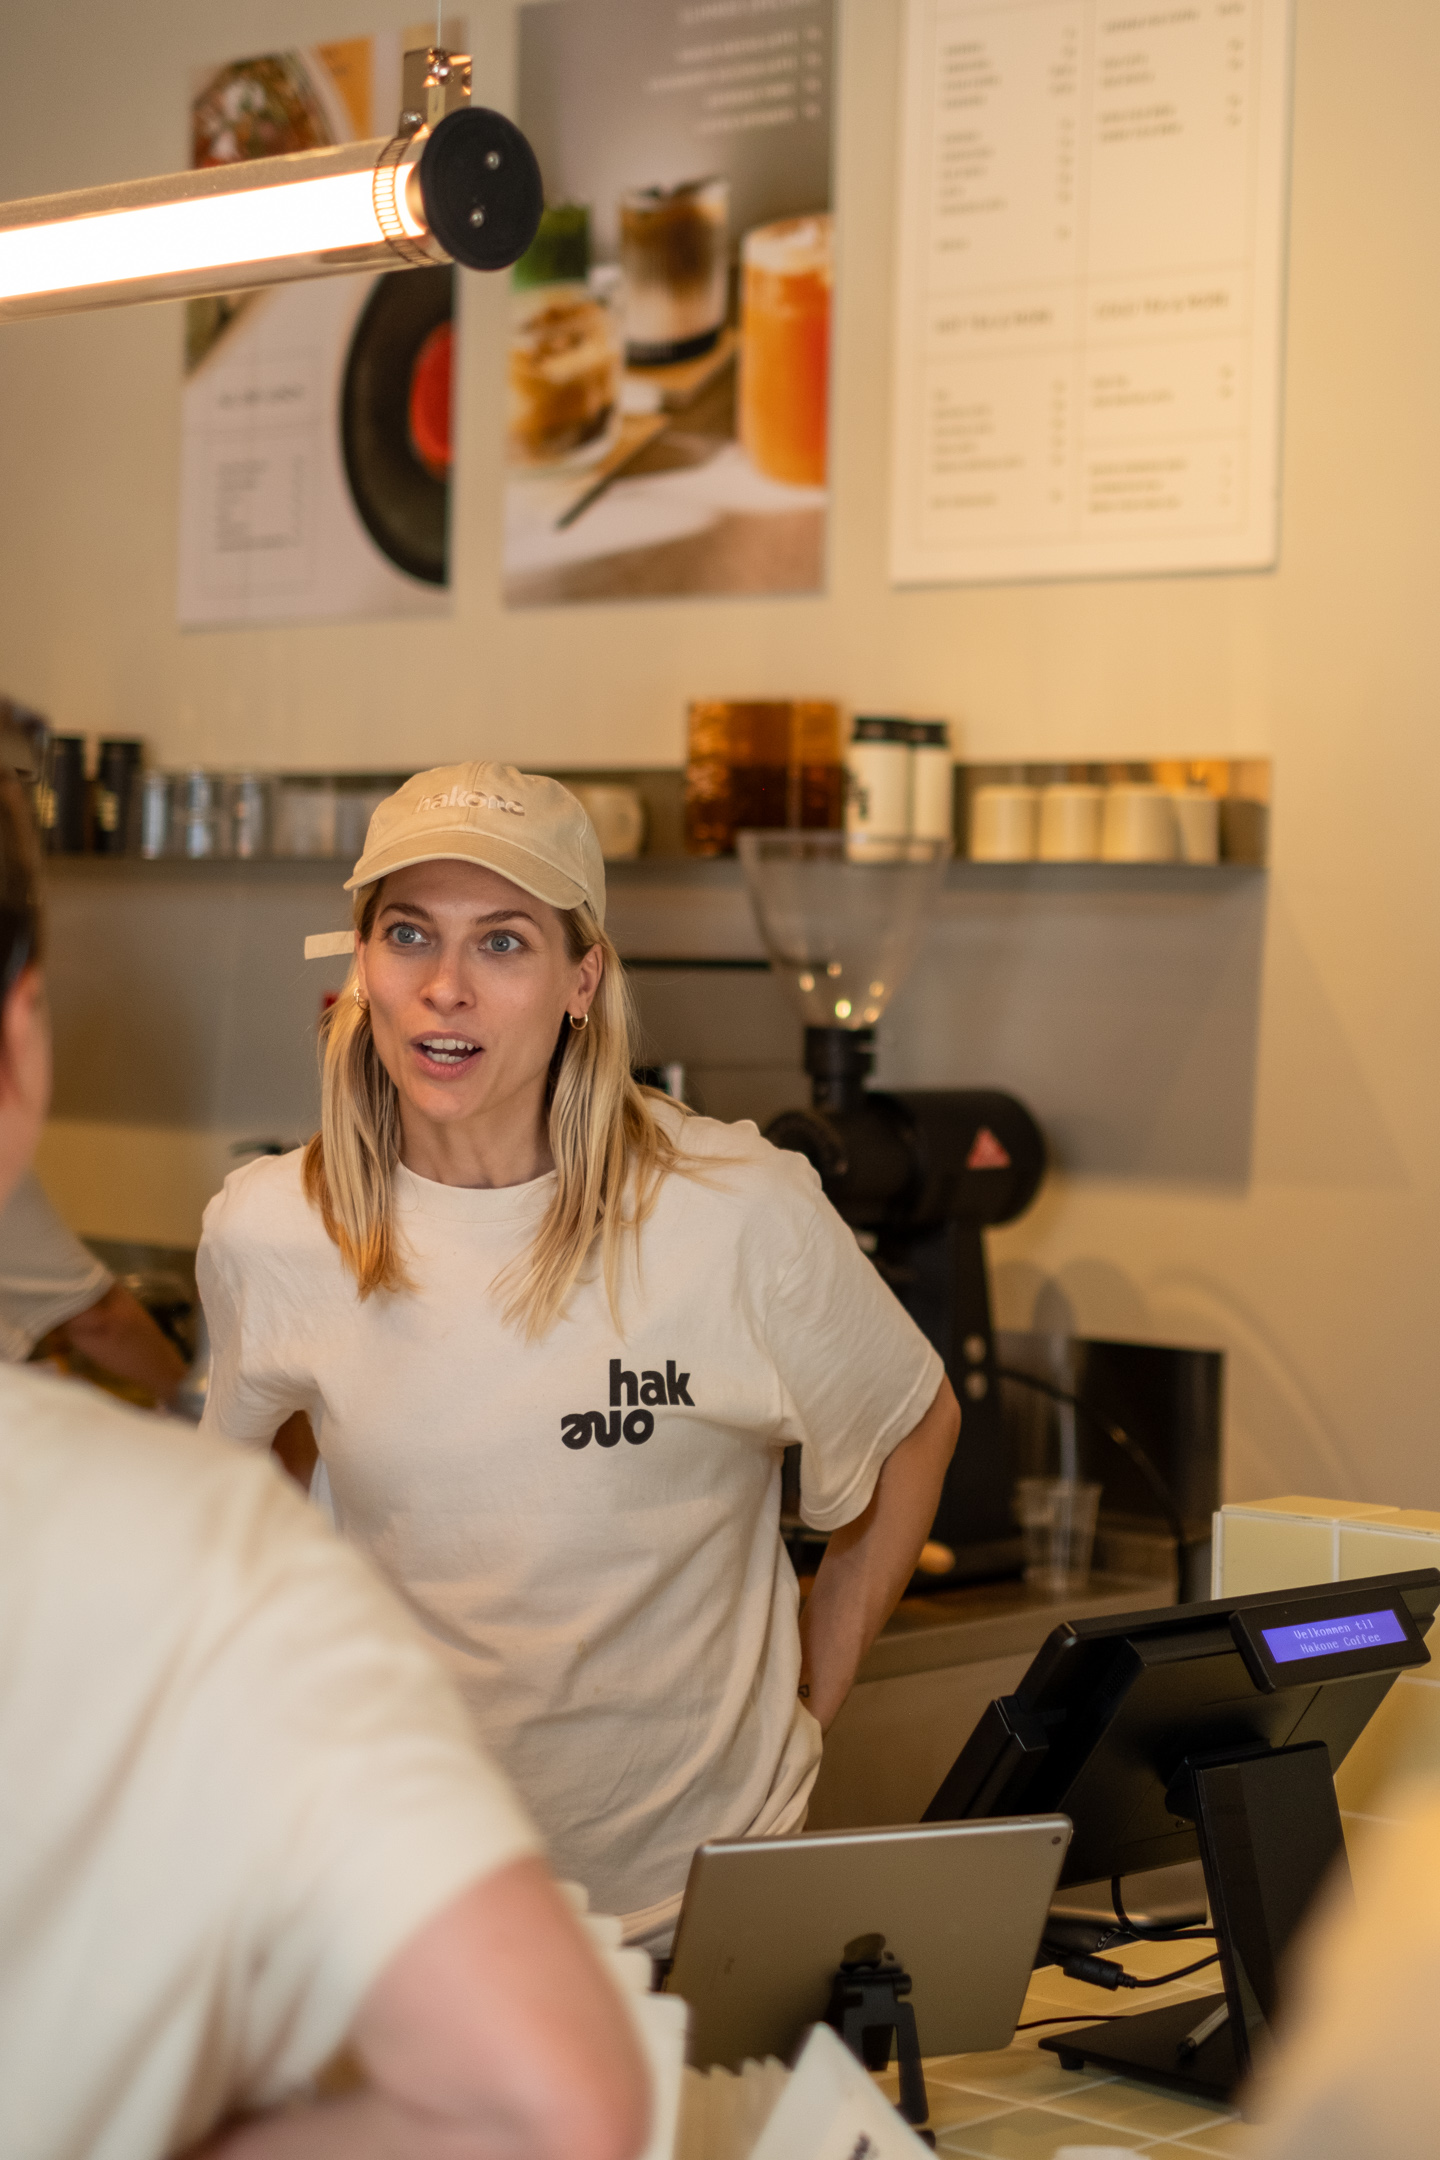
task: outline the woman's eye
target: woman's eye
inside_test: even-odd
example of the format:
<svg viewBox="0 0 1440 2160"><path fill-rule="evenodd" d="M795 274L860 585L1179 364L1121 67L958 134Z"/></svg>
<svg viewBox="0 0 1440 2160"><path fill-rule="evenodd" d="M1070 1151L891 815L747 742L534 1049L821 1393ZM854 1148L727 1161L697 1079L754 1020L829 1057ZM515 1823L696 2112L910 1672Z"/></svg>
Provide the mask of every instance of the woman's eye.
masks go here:
<svg viewBox="0 0 1440 2160"><path fill-rule="evenodd" d="M514 933L504 932L495 932L487 941L487 950L498 953L508 953L522 949L520 940Z"/></svg>
<svg viewBox="0 0 1440 2160"><path fill-rule="evenodd" d="M423 942L422 935L415 926L403 923L392 926L387 935L394 945L410 949Z"/></svg>

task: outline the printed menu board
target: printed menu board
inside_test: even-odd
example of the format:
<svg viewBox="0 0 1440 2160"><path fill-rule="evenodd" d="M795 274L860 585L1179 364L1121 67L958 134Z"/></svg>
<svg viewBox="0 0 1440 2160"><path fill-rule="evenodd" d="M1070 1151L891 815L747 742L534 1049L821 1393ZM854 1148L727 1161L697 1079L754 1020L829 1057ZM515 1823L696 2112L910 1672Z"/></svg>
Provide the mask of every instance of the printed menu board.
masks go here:
<svg viewBox="0 0 1440 2160"><path fill-rule="evenodd" d="M1267 567L1277 555L1291 0L908 0L902 112L891 550L893 582L913 584Z"/></svg>

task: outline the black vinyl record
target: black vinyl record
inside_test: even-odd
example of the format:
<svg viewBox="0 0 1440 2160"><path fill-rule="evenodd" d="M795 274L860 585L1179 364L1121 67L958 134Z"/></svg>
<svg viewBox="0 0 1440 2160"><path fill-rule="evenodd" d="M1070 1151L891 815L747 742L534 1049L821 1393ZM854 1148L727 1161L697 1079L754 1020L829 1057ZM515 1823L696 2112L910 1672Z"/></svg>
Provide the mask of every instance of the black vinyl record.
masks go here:
<svg viewBox="0 0 1440 2160"><path fill-rule="evenodd" d="M357 322L348 355L341 397L341 434L346 473L355 507L377 547L404 572L429 584L448 584L448 471L438 471L422 456L412 433L412 389L426 344L453 316L453 268L441 265L382 274Z"/></svg>

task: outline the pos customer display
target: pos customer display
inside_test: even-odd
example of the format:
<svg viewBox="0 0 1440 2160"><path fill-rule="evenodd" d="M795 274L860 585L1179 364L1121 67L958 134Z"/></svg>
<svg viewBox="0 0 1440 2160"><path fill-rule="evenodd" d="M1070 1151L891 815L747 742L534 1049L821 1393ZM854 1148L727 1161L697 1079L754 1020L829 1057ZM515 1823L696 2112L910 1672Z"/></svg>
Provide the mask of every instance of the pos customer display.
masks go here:
<svg viewBox="0 0 1440 2160"><path fill-rule="evenodd" d="M1068 2069L1089 2063L1211 2097L1228 2097L1248 2074L1276 2007L1277 1970L1321 1880L1347 1870L1333 1775L1402 1669L1430 1662L1423 1638L1440 1604L1440 1571L1423 1570L1064 1625L1051 1634L1013 1696L991 1703L926 1812L928 1822L1057 1811L1074 1823L1061 1885L1120 1877L1201 1857L1225 1991L1043 2040Z"/></svg>

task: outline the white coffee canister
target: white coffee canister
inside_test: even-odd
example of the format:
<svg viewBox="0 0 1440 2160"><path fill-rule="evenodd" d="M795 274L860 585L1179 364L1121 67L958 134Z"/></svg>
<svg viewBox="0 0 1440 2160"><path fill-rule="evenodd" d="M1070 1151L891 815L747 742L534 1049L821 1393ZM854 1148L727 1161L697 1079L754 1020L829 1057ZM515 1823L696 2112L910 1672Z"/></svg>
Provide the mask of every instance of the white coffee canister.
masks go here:
<svg viewBox="0 0 1440 2160"><path fill-rule="evenodd" d="M851 743L846 751L845 828L851 844L847 851L859 860L901 860L910 830L912 758L908 721L895 717L860 715L855 719Z"/></svg>
<svg viewBox="0 0 1440 2160"><path fill-rule="evenodd" d="M1090 861L1100 857L1102 816L1105 790L1097 785L1078 783L1057 783L1044 787L1039 799L1038 854L1041 860L1060 862Z"/></svg>
<svg viewBox="0 0 1440 2160"><path fill-rule="evenodd" d="M1217 797L1199 789L1175 790L1173 796L1180 859L1189 864L1200 865L1215 864L1219 859L1220 802Z"/></svg>
<svg viewBox="0 0 1440 2160"><path fill-rule="evenodd" d="M1114 862L1157 862L1174 860L1178 853L1178 824L1172 791L1147 783L1121 783L1105 789L1101 853L1104 860Z"/></svg>
<svg viewBox="0 0 1440 2160"><path fill-rule="evenodd" d="M1031 786L993 784L976 788L970 800L970 855L972 860L993 862L1033 860L1036 850L1038 790Z"/></svg>
<svg viewBox="0 0 1440 2160"><path fill-rule="evenodd" d="M910 728L911 762L910 834L917 839L943 842L948 849L953 842L953 765L947 724L942 722L915 722Z"/></svg>

